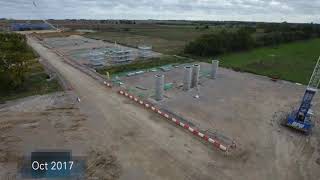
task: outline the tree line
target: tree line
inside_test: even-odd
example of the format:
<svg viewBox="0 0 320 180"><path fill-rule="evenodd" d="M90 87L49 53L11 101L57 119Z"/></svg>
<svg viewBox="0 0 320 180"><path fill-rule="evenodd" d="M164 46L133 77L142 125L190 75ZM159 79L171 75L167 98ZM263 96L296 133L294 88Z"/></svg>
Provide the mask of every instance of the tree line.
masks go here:
<svg viewBox="0 0 320 180"><path fill-rule="evenodd" d="M313 38L320 37L320 26L316 24L287 24L289 23L273 24L275 23L269 24L265 23L254 27L249 26L237 28L237 30L228 30L226 29L218 31L203 35L187 44L184 49L184 53L199 56L212 56L221 54L229 52L241 51L264 46L275 46L284 43L292 42L301 40L305 40Z"/></svg>
<svg viewBox="0 0 320 180"><path fill-rule="evenodd" d="M0 89L1 93L6 91L20 88L25 80L30 64L28 61L35 58L35 56L31 49L28 47L25 36L20 34L10 33L0 33L0 85L1 83Z"/></svg>

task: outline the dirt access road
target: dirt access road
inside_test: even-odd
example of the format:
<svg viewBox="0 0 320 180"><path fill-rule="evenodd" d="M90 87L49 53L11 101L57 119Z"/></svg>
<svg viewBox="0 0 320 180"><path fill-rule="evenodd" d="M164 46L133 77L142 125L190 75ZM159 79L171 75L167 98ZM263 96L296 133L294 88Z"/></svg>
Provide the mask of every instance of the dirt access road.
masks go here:
<svg viewBox="0 0 320 180"><path fill-rule="evenodd" d="M128 100L111 91L78 70L64 63L60 57L41 45L35 40L28 38L29 44L39 53L41 57L48 60L74 88L76 93L81 97L80 111L88 116L90 120L86 121L87 132L86 139L83 143L83 148L92 147L97 147L111 151L117 159L120 165L121 170L120 179L158 180L171 179L192 180L199 179L203 180L210 179L224 180L233 179L253 180L258 179L264 180L275 179L307 179L296 174L296 171L290 163L283 167L283 163L276 161L272 164L264 164L263 158L259 157L258 154L234 154L227 156L221 152L203 143L183 130L178 128L159 117L154 115L138 106L134 105ZM249 158L255 163L249 166L244 166ZM273 152L273 147L265 147Z"/></svg>

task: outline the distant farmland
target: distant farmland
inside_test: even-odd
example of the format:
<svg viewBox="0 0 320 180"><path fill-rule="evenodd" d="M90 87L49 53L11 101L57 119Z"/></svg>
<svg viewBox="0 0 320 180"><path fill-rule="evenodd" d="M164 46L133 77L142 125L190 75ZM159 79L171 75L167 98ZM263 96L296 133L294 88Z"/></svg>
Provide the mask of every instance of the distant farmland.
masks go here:
<svg viewBox="0 0 320 180"><path fill-rule="evenodd" d="M218 28L212 26L208 29L206 29L202 26L185 26L169 25L136 25L120 26L120 25L113 28L103 32L90 33L85 35L86 37L105 40L112 42L116 42L120 44L124 44L130 46L136 47L141 44L147 44L152 45L155 51L160 52L166 54L177 54L181 52L186 44L200 36L211 32Z"/></svg>

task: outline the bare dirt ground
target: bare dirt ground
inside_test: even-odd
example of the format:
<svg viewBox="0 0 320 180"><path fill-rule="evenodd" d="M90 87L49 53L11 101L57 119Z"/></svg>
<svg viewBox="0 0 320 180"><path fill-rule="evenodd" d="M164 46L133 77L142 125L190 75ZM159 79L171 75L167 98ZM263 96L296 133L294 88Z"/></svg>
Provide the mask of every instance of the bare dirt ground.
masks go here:
<svg viewBox="0 0 320 180"><path fill-rule="evenodd" d="M59 56L54 54L34 41L28 40L31 45L43 58L48 60L72 85L81 98L80 108L83 113L87 115L91 119L85 123L88 130L87 138L84 143L97 148L109 150L114 153L120 164L121 170L121 174L120 179L212 179L210 174L212 170L207 164L220 158L225 158L224 154L208 147L197 139L189 135L184 131L173 126L164 121L159 117L154 115L139 107L134 106L125 99L96 82L86 75L62 62ZM218 177L228 176L221 171L214 174Z"/></svg>
<svg viewBox="0 0 320 180"><path fill-rule="evenodd" d="M279 125L280 119L285 118L286 114L291 111L293 107L298 108L302 96L306 87L285 81L272 82L269 78L245 73L235 72L231 70L220 68L217 78L213 80L209 78L205 74L210 71L211 65L206 63L200 63L203 74L200 79L200 84L199 89L193 89L187 92L182 91L182 87L180 86L183 82L184 70L182 66L175 68L168 72L150 72L140 75L120 78L126 88L127 88L137 95L141 94L145 94L149 101L156 103L160 107L185 118L194 126L216 137L221 141L227 143L231 140L235 141L237 145L237 149L233 155L237 154L242 157L244 162L242 168L247 168L257 172L261 169L267 167L263 173L274 173L280 179L293 179L296 177L303 179L315 179L320 176L318 171L317 173L320 146L319 141L320 134L319 127L319 119L320 99L319 95L315 96L313 107L315 114L314 118L316 125L310 137L291 131ZM165 91L165 97L163 101L157 102L153 100L155 81L154 74L165 74L165 83L173 83L173 88ZM200 95L199 99L194 98L196 94ZM142 87L145 89L140 89L136 87Z"/></svg>
<svg viewBox="0 0 320 180"><path fill-rule="evenodd" d="M76 105L79 109L66 110L69 114L71 110L71 118L64 112L58 116L39 115L38 121L29 121L27 115L21 116L15 121L8 118L19 115L14 106L4 107L1 118L0 123L9 124L13 122L23 122L29 124L22 127L33 127L39 125L34 132L19 135L21 126L12 124L14 128L10 130L10 125L3 125L5 130L0 130L2 139L0 146L4 155L1 172L7 172L9 164L14 169L20 153L31 151L35 148L58 149L70 148L77 154L84 155L93 166L89 166L87 174L90 177L98 177L98 179L138 179L145 180L154 179L158 180L169 179L199 179L203 180L208 179L226 180L233 179L253 180L258 179L286 179L290 180L301 179L317 179L320 175L318 170L320 166L317 162L319 155L319 132L317 127L310 139L300 135L294 134L289 131L278 131L278 127L269 125L270 128L262 128L271 121L265 121L260 124L260 114L249 110L253 106L243 105L238 101L231 103L248 109L244 112L255 114L255 121L245 113L240 116L241 120L235 119L231 120L243 122L248 118L248 126L252 127L250 132L247 127L239 125L238 134L249 139L243 142L239 151L229 155L225 155L186 132L182 129L178 128L159 117L137 106L106 88L78 70L64 63L61 58L36 42L29 38L29 44L39 53L41 57L48 60L73 87L76 93L81 99L81 103ZM38 112L49 111L51 106L45 106L45 102L40 104ZM53 122L65 122L57 126L68 129L68 131L58 131L55 127ZM71 95L71 99L67 104L74 102L75 97ZM29 109L38 108L30 103ZM78 122L75 129L73 122ZM262 108L263 100L259 102ZM54 110L59 114L61 110ZM19 149L17 152L10 149ZM7 156L8 152L14 155ZM36 137L35 142L31 137ZM24 131L32 130L28 128ZM319 107L318 103L315 107Z"/></svg>
<svg viewBox="0 0 320 180"><path fill-rule="evenodd" d="M36 150L71 150L74 156L85 157L87 162L87 178L92 177L96 177L100 179L113 179L120 176L120 168L114 155L108 150L90 146L82 145L87 140L86 135L88 131L84 124L88 120L87 116L81 113L77 104L76 97L72 92L60 92L41 96L34 96L14 101L9 102L1 106L0 111L0 179L20 179L19 167L22 162L22 158L27 155Z"/></svg>

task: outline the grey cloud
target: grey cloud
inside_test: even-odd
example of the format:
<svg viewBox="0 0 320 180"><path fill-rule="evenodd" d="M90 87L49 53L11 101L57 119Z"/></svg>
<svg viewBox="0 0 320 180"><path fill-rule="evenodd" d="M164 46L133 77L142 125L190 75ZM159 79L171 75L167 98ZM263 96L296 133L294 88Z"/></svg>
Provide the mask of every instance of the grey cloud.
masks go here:
<svg viewBox="0 0 320 180"><path fill-rule="evenodd" d="M0 0L0 17L13 18L22 18L26 19L35 18L58 18L62 19L67 18L107 19L179 19L202 20L235 20L258 21L275 21L304 22L320 22L319 16L320 0L311 0L307 1L297 0L139 0L141 1L133 0L36 0L37 8L33 6L32 0Z"/></svg>

